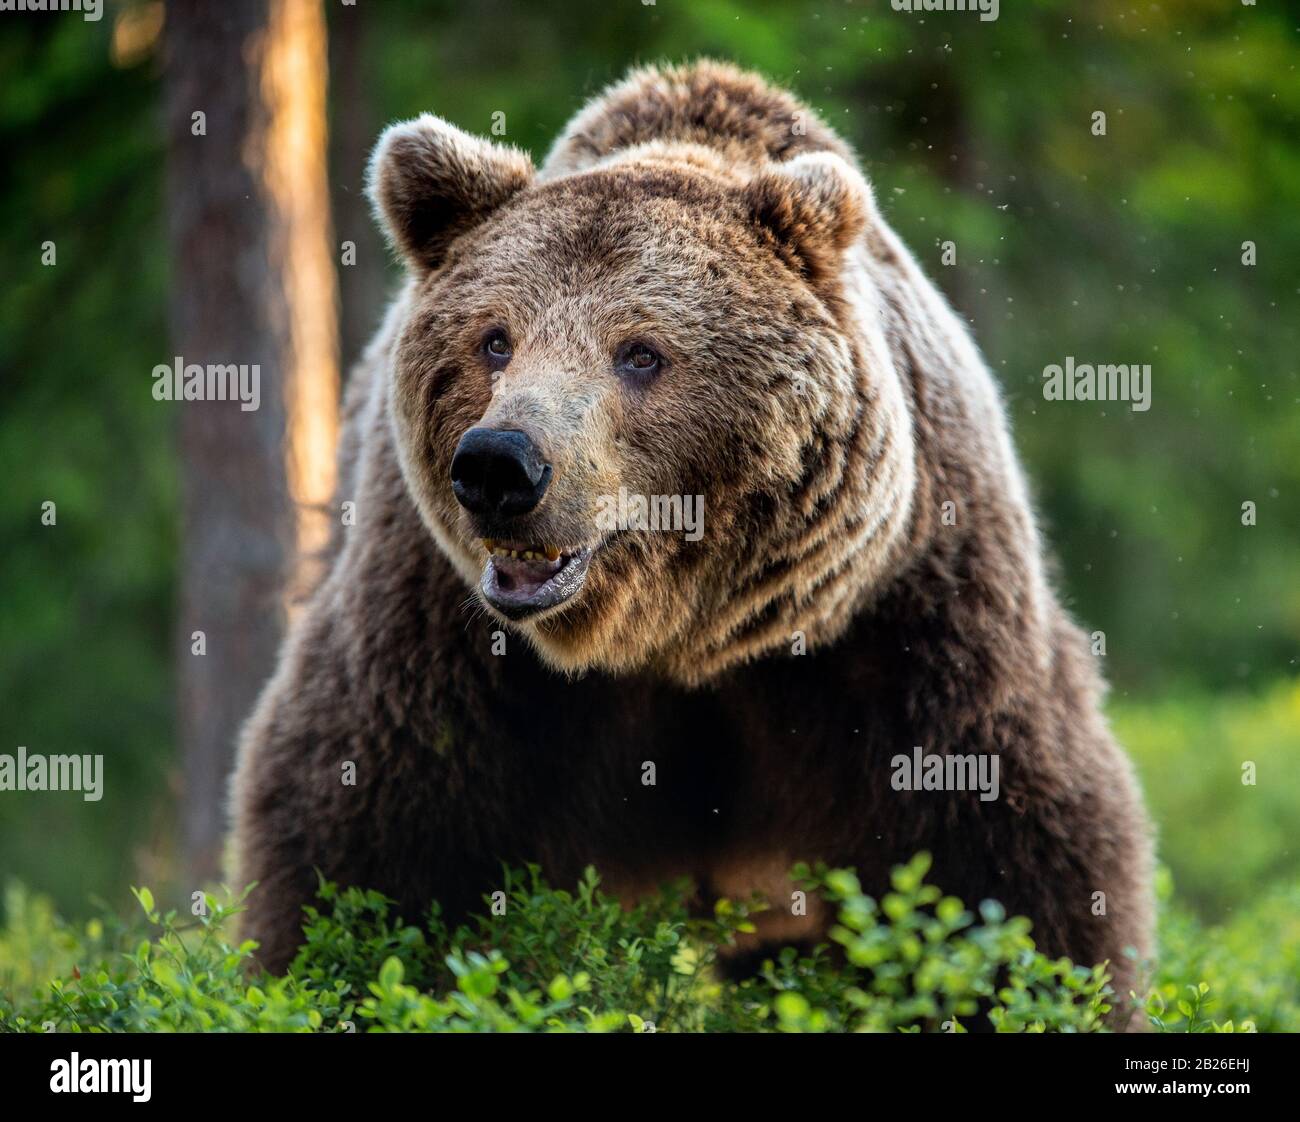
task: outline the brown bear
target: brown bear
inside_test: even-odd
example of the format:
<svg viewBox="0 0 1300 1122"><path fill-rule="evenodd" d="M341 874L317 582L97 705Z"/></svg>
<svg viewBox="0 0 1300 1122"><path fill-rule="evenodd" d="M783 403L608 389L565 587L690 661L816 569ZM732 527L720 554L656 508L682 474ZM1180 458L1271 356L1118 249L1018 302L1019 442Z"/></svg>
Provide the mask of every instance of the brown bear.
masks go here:
<svg viewBox="0 0 1300 1122"><path fill-rule="evenodd" d="M609 889L630 898L679 875L694 877L703 897L764 895L775 905L759 919L759 946L820 940L830 919L822 908L791 916L788 870L799 859L855 867L869 891L885 887L890 867L928 849L935 883L971 903L990 897L1031 918L1039 947L1086 964L1110 960L1121 1010L1151 944L1150 833L1133 773L1100 714L1101 678L1083 637L1056 600L996 386L965 329L884 221L848 146L794 97L726 64L640 69L581 110L537 172L528 157L427 116L388 129L374 154L370 193L408 279L347 390L339 498L356 509L244 734L233 789L235 882L257 882L245 923L267 967L282 969L293 955L316 875L385 891L415 918L435 899L455 919L499 884L502 863L535 862L560 885L594 864Z"/></svg>

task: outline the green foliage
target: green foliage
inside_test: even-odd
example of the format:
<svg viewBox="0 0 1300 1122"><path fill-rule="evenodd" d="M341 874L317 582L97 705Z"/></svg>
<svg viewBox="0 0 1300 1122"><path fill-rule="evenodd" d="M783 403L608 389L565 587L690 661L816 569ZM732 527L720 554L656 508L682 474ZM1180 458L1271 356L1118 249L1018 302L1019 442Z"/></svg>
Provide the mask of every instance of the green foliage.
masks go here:
<svg viewBox="0 0 1300 1122"><path fill-rule="evenodd" d="M981 905L978 921L958 900L923 882L930 860L924 853L893 872L891 892L878 902L862 893L857 877L848 870L821 871L814 877L805 866L795 871L810 889L822 889L838 909L839 924L832 929L831 940L843 949L844 965L822 952L806 959L789 950L779 954L776 964L767 964L758 982L744 982L737 988L773 992L779 1028L788 1031L964 1031L984 1015L998 1032L1097 1031L1111 1006L1105 966L1089 970L1064 960L1050 960L1034 949L1028 919L1007 917L992 900Z"/></svg>
<svg viewBox="0 0 1300 1122"><path fill-rule="evenodd" d="M84 935L67 926L51 922L46 906L18 897L0 947L0 1031L314 1031L348 1016L352 1009L343 986L305 986L291 976L283 978L256 977L247 971L254 943L231 944L225 930L239 903L206 898L207 913L196 924L180 926L175 911L160 915L147 888L135 892L150 927L147 935L134 925L121 928L114 939L105 941L101 932L87 931ZM18 949L35 937L44 939L54 935L61 966L52 977L25 964ZM37 931L23 930L24 917Z"/></svg>
<svg viewBox="0 0 1300 1122"><path fill-rule="evenodd" d="M1163 908L1158 966L1147 1008L1155 1024L1167 1031L1190 1032L1229 1031L1300 1032L1300 880L1280 884L1234 912L1228 921L1207 928L1192 912L1172 898L1172 886L1166 877L1161 891Z"/></svg>
<svg viewBox="0 0 1300 1122"><path fill-rule="evenodd" d="M1192 694L1137 704L1122 700L1111 706L1115 733L1136 761L1151 812L1158 826L1160 858L1170 866L1182 900L1207 917L1219 918L1259 897L1263 887L1275 883L1286 885L1300 881L1300 850L1293 844L1300 806L1300 680L1280 682L1258 695L1230 694L1215 698ZM1253 764L1253 776L1242 769Z"/></svg>
<svg viewBox="0 0 1300 1122"><path fill-rule="evenodd" d="M239 900L206 899L206 914L182 924L174 911L160 914L149 891L137 890L144 922L93 921L81 929L57 920L47 903L10 887L7 925L0 933L0 1031L558 1031L963 1032L982 1025L1003 1032L1096 1032L1114 1001L1103 966L1088 970L1036 952L1024 918L1008 918L991 902L974 912L924 881L929 859L924 854L894 872L891 892L878 901L866 896L851 871L795 869L798 884L822 894L838 911L831 944L802 954L789 947L738 982L719 969L722 959L753 932L757 905L721 901L711 916L692 915L686 885L675 886L627 910L600 891L593 871L571 892L549 888L535 869L507 874L504 915L487 913L450 930L434 907L421 927L403 922L380 894L322 884L318 906L308 910L303 946L285 977L270 977L252 966L255 945L230 935ZM1260 916L1247 915L1212 949L1190 915L1176 911L1165 930L1165 960L1148 1003L1153 1025L1173 1032L1297 1027L1298 886L1288 897L1267 902ZM1265 931L1277 963L1247 941L1251 932Z"/></svg>
<svg viewBox="0 0 1300 1122"><path fill-rule="evenodd" d="M133 856L169 829L167 779L175 743L170 664L174 642L177 475L171 429L173 413L150 398L152 367L170 358L166 333L166 219L163 207L163 143L156 77L148 68L118 69L110 62L111 6L103 21L39 15L6 20L0 43L0 144L7 174L0 178L0 260L4 261L5 299L0 302L0 476L9 481L0 495L0 752L101 754L111 763L110 788L121 796L87 803L76 794L36 797L0 795L0 849L7 872L52 891L61 907L83 909L91 892L115 892L131 878ZM42 502L56 502L57 525L41 525ZM41 264L45 241L55 243L56 264Z"/></svg>

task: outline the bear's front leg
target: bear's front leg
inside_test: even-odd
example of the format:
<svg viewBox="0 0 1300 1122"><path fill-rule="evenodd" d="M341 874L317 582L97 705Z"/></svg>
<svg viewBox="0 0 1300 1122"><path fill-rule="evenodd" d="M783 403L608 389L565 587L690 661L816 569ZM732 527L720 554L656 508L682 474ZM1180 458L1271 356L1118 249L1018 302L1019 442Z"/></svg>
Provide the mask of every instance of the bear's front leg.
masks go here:
<svg viewBox="0 0 1300 1122"><path fill-rule="evenodd" d="M396 722L383 697L363 698L342 674L336 674L326 652L314 650L309 657L293 656L269 687L245 730L232 790L233 838L232 885L237 891L256 881L241 922L242 935L259 941L258 958L270 971L283 972L300 946L304 906L315 901L320 876L342 885L378 890L396 901L404 921L420 924L435 899L453 919L473 906L499 876L495 842L484 823L498 820L482 813L481 799L501 798L493 776L475 771L465 751L452 751L442 724L413 711Z"/></svg>

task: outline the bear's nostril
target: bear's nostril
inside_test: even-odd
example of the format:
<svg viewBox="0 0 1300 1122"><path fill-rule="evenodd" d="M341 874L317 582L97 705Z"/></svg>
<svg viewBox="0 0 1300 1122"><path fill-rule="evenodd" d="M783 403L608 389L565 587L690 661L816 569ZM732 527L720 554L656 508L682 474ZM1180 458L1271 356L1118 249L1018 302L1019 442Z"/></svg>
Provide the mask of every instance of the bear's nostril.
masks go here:
<svg viewBox="0 0 1300 1122"><path fill-rule="evenodd" d="M459 442L451 464L452 491L463 507L475 514L508 516L526 513L538 505L549 484L552 469L533 440L523 431L475 428L466 432Z"/></svg>

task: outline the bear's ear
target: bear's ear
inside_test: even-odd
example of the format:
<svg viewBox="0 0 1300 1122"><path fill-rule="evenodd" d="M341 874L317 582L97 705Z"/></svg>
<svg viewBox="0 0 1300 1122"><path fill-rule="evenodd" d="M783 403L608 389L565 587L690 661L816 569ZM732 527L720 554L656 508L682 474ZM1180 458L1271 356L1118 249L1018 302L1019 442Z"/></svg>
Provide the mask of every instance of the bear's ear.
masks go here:
<svg viewBox="0 0 1300 1122"><path fill-rule="evenodd" d="M789 161L767 167L744 187L746 203L753 218L775 238L779 251L815 285L836 273L844 250L861 234L875 210L871 190L859 171L838 154L823 151L803 154Z"/></svg>
<svg viewBox="0 0 1300 1122"><path fill-rule="evenodd" d="M390 240L414 268L435 269L442 263L450 243L531 183L535 172L528 154L473 136L430 114L388 127L376 147L368 174L369 197Z"/></svg>

